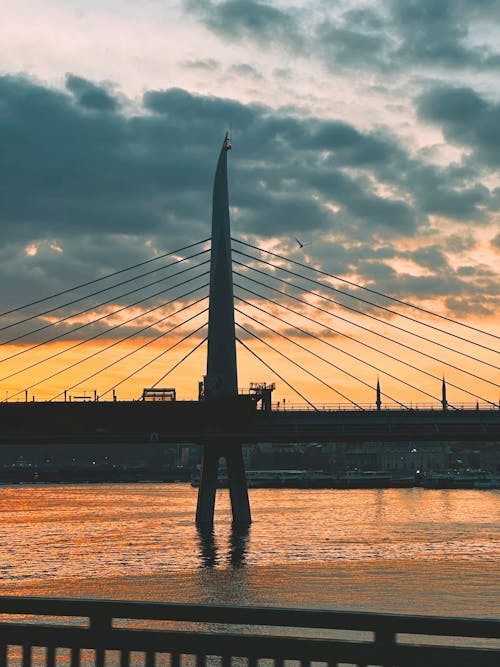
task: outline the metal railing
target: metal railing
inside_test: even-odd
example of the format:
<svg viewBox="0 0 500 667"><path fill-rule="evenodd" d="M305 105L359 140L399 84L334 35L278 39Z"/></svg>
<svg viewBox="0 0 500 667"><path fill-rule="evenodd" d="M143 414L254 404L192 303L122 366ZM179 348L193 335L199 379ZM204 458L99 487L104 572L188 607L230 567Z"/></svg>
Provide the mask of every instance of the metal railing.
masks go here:
<svg viewBox="0 0 500 667"><path fill-rule="evenodd" d="M0 597L0 666L11 665L55 667L59 665L103 667L107 665L158 667L210 666L227 667L234 665L283 667L287 661L300 661L300 667L309 667L312 662L334 667L342 665L393 667L499 667L500 658L500 628L500 620L451 618L317 610L153 603L92 600L14 597Z"/></svg>
<svg viewBox="0 0 500 667"><path fill-rule="evenodd" d="M378 409L376 403L358 403L359 408L351 403L335 403L315 402L313 407L309 404L302 402L272 401L272 411L289 412L338 412L367 411L374 412ZM418 411L427 411L442 412L443 408L441 402L410 402L405 403L406 409L399 403L392 403L386 402L382 404L381 411L400 411L403 409ZM460 402L451 407L450 405L448 409L451 413L456 410L479 411L490 411L500 409L500 404L496 405L492 403L482 402Z"/></svg>

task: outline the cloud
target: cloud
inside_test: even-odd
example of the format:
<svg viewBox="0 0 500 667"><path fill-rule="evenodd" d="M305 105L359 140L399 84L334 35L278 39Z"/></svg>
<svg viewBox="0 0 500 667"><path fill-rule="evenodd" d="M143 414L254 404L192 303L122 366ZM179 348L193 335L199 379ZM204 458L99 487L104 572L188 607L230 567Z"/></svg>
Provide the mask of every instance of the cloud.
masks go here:
<svg viewBox="0 0 500 667"><path fill-rule="evenodd" d="M330 69L334 70L340 66L345 67L362 67L368 69L374 67L385 67L384 63L389 59L387 35L378 28L376 32L360 30L360 25L356 22L351 25L351 20L356 21L352 15L347 14L340 24L329 19L317 26L315 39L316 41L318 54Z"/></svg>
<svg viewBox="0 0 500 667"><path fill-rule="evenodd" d="M453 69L465 67L479 68L498 65L498 58L485 47L471 46L468 39L471 21L478 16L478 4L470 0L407 0L403 2L392 0L388 3L393 23L402 42L394 55L404 59L406 63L420 65L433 64Z"/></svg>
<svg viewBox="0 0 500 667"><path fill-rule="evenodd" d="M394 272L386 263L392 258L408 258L399 241L428 233L431 214L450 220L443 231L451 235L449 251L458 254L470 247L470 232L460 244L453 225L464 219L487 224L493 201L486 187L474 182L475 170L454 164L442 169L425 162L425 156L412 155L389 131L364 131L344 121L296 117L289 111L205 95L196 95L179 88L144 91L141 108L114 92L112 86L99 84L68 74L66 90L58 90L22 77L0 77L0 139L3 149L0 167L2 246L0 254L0 279L13 286L9 296L14 304L58 290L58 285L74 284L145 259L157 252L179 248L209 235L212 178L216 158L229 119L233 124L234 148L230 156L230 182L233 234L258 241L275 238L281 248L295 249L294 235L311 242L315 260L336 273L356 271L364 280L378 280L387 291ZM430 245L416 252L411 260L433 272L437 278L454 274L441 253ZM398 279L397 290L406 297L423 294L429 283ZM491 105L472 103L470 113L485 114ZM474 283L473 276L460 276L463 285ZM450 124L466 122L458 116ZM450 283L441 279L442 291ZM429 102L425 109L437 108Z"/></svg>
<svg viewBox="0 0 500 667"><path fill-rule="evenodd" d="M204 60L185 60L181 65L187 69L198 70L209 72L212 72L220 68L220 63L213 58L209 58Z"/></svg>
<svg viewBox="0 0 500 667"><path fill-rule="evenodd" d="M420 120L440 126L447 140L452 143L472 150L477 160L484 165L497 167L500 163L500 104L486 100L471 88L455 87L443 84L434 86L419 97L418 102L418 112Z"/></svg>
<svg viewBox="0 0 500 667"><path fill-rule="evenodd" d="M332 152L332 161L338 164L353 166L364 166L391 160L398 149L395 145L391 145L391 141L388 137L378 136L376 132L365 134L359 131L354 127L344 122L336 121L322 121L313 128L312 136L308 139L311 147Z"/></svg>
<svg viewBox="0 0 500 667"><path fill-rule="evenodd" d="M248 40L262 47L287 47L306 56L318 58L332 71L355 68L359 71L378 71L392 76L396 73L418 70L432 66L448 71L497 69L500 63L500 51L497 44L486 39L484 26L500 23L498 4L493 0L383 0L375 5L340 10L334 3L320 4L311 11L281 4L251 0L223 0L218 2L202 0L186 0L184 6L188 12L197 16L209 30L226 41Z"/></svg>
<svg viewBox="0 0 500 667"><path fill-rule="evenodd" d="M493 2L477 2L471 0L386 0L373 7L349 10L339 15L328 15L317 27L316 36L320 54L332 70L336 67L362 67L364 71L377 70L391 75L404 71L413 71L431 66L438 67L446 71L497 69L500 62L500 51L481 40L483 21L500 21L498 9Z"/></svg>
<svg viewBox="0 0 500 667"><path fill-rule="evenodd" d="M285 44L294 48L299 48L303 42L296 22L290 14L267 3L254 0L226 0L217 3L209 0L186 0L184 4L187 11L196 13L205 25L208 28L216 34L232 41L248 39L267 46L271 46L275 44Z"/></svg>
<svg viewBox="0 0 500 667"><path fill-rule="evenodd" d="M73 94L80 105L88 110L99 111L116 111L119 105L117 99L107 90L105 86L97 85L86 79L76 76L72 74L68 74L66 78L66 88Z"/></svg>
<svg viewBox="0 0 500 667"><path fill-rule="evenodd" d="M240 77L246 77L254 79L262 79L262 75L253 67L251 65L244 63L232 65L229 69L231 72Z"/></svg>

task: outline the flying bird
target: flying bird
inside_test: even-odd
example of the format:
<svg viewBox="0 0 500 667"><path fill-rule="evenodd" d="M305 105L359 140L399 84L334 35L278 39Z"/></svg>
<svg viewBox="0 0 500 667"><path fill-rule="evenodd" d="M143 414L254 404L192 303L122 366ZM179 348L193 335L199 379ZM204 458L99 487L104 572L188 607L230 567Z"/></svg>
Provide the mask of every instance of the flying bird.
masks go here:
<svg viewBox="0 0 500 667"><path fill-rule="evenodd" d="M303 243L298 239L299 238L294 237L298 245L301 249L307 246L311 245L311 242Z"/></svg>

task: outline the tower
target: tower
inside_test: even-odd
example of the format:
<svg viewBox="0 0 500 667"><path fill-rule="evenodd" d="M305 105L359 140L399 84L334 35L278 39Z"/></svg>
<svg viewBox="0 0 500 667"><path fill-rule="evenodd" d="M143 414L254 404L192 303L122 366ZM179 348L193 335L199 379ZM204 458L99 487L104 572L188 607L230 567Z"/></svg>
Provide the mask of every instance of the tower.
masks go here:
<svg viewBox="0 0 500 667"><path fill-rule="evenodd" d="M231 145L227 132L218 158L213 189L212 223L207 365L207 370L204 380L203 401L222 403L226 411L231 410L231 403L238 399L233 287L232 276L231 242L227 172L227 155ZM239 441L224 444L210 443L203 446L202 466L196 516L197 524L213 523L218 466L221 457L226 458L233 519L235 523L250 524L251 517L241 445Z"/></svg>

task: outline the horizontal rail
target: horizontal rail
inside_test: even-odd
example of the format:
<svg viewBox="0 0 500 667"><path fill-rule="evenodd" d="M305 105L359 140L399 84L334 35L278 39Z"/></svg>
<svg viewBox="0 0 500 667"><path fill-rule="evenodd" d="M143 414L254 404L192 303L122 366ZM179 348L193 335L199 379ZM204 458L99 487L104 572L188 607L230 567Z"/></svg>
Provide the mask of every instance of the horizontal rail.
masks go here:
<svg viewBox="0 0 500 667"><path fill-rule="evenodd" d="M375 402L365 403L358 403L358 409L350 403L329 403L319 402L314 404L314 407L306 403L282 401L272 401L272 411L279 411L321 412L342 411L377 411L377 406ZM450 410L489 410L500 409L500 403L496 406L489 402L461 402ZM408 402L406 409L413 410L434 411L438 412L443 410L442 402ZM400 403L394 403L388 402L382 404L381 411L395 410L399 412L402 408Z"/></svg>
<svg viewBox="0 0 500 667"><path fill-rule="evenodd" d="M72 649L71 666L78 667L82 648L96 650L96 667L105 666L105 651L121 651L121 664L130 665L130 651L145 652L145 667L154 667L156 654L169 653L171 665L181 667L183 655L195 655L197 667L211 664L206 656L220 656L224 667L230 667L232 657L245 657L251 667L261 659L270 660L278 667L286 660L299 660L303 666L315 661L326 663L330 667L339 663L401 666L423 665L496 667L500 662L500 646L457 646L452 638L487 640L500 639L500 620L488 619L454 618L321 610L155 603L145 602L65 599L6 596L0 598L0 614L9 616L0 621L0 666L6 665L10 647L21 647L21 662L24 667L32 667L32 647L46 647L46 667L54 667L56 660L55 649ZM324 631L361 631L373 633L373 641L325 637ZM152 629L143 621L172 621L189 623L179 629ZM204 625L192 631L191 623L220 624L225 627L208 632ZM427 645L428 636L447 638L447 645ZM85 624L76 626L63 617L79 617ZM304 629L322 629L322 636L309 636ZM413 643L397 641L400 634L410 635ZM128 622L126 627L116 625L116 620ZM13 615L23 615L21 621ZM131 620L134 628L127 627Z"/></svg>
<svg viewBox="0 0 500 667"><path fill-rule="evenodd" d="M395 633L477 637L482 638L500 638L500 620L492 619L389 614L366 612L351 612L328 610L261 607L240 607L229 605L218 605L102 600L71 599L11 596L0 596L0 614L41 615L117 619L163 620L218 623L236 625L276 626L294 628L363 630L377 632L390 626Z"/></svg>

